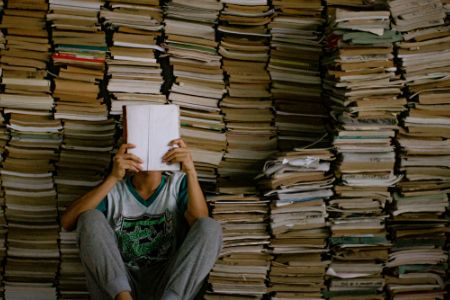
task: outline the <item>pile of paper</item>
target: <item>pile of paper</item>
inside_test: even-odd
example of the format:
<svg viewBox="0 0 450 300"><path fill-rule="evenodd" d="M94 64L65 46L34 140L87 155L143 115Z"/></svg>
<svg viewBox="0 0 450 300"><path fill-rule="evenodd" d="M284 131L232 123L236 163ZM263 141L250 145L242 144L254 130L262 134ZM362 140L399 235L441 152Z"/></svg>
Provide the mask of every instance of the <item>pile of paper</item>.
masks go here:
<svg viewBox="0 0 450 300"><path fill-rule="evenodd" d="M265 195L267 199L271 199L270 225L272 236L270 246L271 252L274 256L271 266L269 278L269 291L274 299L322 299L322 292L325 288L325 272L329 262L322 256L328 251L327 246L328 233L326 203L327 199L333 196L333 186L334 176L330 174L330 163L334 158L330 149L296 149L292 151L278 154L271 160L267 161L261 176L263 178L259 183L261 189L266 191Z"/></svg>
<svg viewBox="0 0 450 300"><path fill-rule="evenodd" d="M384 295L383 263L387 260L390 243L387 238L385 226L387 215L387 205L392 199L388 188L399 181L401 176L394 174L395 154L393 139L397 126L397 115L405 110L406 101L401 96L401 89L404 83L396 73L394 62L394 42L401 40L401 35L390 29L390 13L388 8L357 1L350 3L346 1L328 1L332 6L328 7L329 22L326 39L326 50L328 54L323 61L326 71L323 87L335 124L335 137L334 144L338 152L337 173L342 181L335 187L336 197L331 200L327 209L330 215L331 235L330 242L332 261L327 273L331 280L328 295L332 299L344 299L363 297L371 299L383 299Z"/></svg>
<svg viewBox="0 0 450 300"><path fill-rule="evenodd" d="M386 277L387 289L393 299L405 299L413 297L424 299L444 299L445 291L445 282L448 259L448 252L443 249L446 245L446 236L449 231L446 210L448 203L447 194L450 190L450 183L432 181L424 182L406 181L399 184L399 192L394 195L394 208L389 226L393 241L393 247L386 265L389 276Z"/></svg>
<svg viewBox="0 0 450 300"><path fill-rule="evenodd" d="M253 296L248 299L260 299L267 291L265 282L270 264L271 257L265 249L270 237L267 230L268 201L252 195L225 195L210 196L207 200L212 208L212 217L222 225L223 233L223 248L219 257L209 276L210 291L204 299L247 299L242 296Z"/></svg>
<svg viewBox="0 0 450 300"><path fill-rule="evenodd" d="M394 196L394 205L390 227L392 232L393 247L387 267L390 275L387 279L388 289L392 299L418 298L423 299L445 299L445 271L448 260L448 254L445 250L448 230L448 194L450 187L450 86L450 56L448 52L450 37L450 27L446 21L445 3L438 0L432 0L420 3L397 0L389 2L393 23L393 27L402 32L403 41L397 43L397 54L400 71L406 82L409 110L402 120L402 127L398 136L398 142L401 146L400 161L400 169L405 175L405 180L399 184L399 190Z"/></svg>

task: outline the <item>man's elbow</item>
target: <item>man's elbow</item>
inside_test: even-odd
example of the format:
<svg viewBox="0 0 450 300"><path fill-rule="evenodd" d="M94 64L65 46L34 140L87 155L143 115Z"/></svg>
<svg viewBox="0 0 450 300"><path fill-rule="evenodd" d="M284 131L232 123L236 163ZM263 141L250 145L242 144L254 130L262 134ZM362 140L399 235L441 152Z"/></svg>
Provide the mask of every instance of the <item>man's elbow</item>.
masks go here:
<svg viewBox="0 0 450 300"><path fill-rule="evenodd" d="M200 210L202 211L197 211L194 213L188 213L186 216L186 218L188 222L189 226L192 226L198 219L205 218L209 217L209 213L208 210Z"/></svg>
<svg viewBox="0 0 450 300"><path fill-rule="evenodd" d="M64 230L69 231L73 231L75 229L75 225L73 221L70 217L68 213L64 213L61 219L61 226L62 226Z"/></svg>

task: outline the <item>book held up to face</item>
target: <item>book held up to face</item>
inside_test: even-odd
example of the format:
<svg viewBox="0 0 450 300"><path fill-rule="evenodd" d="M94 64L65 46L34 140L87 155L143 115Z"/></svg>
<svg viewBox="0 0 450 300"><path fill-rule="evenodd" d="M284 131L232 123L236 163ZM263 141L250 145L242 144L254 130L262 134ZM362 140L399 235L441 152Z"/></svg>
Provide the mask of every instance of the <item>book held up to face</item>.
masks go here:
<svg viewBox="0 0 450 300"><path fill-rule="evenodd" d="M180 170L180 163L167 164L163 162L162 158L166 152L170 150L170 142L181 137L180 135L179 107L176 105L167 105L148 104L144 105L136 105L124 106L124 141L130 144L134 144L135 148L129 149L128 152L137 156L143 160L142 171L176 171Z"/></svg>

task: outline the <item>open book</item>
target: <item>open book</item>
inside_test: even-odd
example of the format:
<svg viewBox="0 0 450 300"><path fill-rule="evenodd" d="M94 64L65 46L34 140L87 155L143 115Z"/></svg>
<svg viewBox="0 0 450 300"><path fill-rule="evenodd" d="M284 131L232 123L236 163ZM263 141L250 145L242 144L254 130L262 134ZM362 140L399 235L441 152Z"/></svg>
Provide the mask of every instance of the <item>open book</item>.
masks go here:
<svg viewBox="0 0 450 300"><path fill-rule="evenodd" d="M163 163L162 158L166 152L170 149L169 145L170 141L180 138L179 121L179 107L176 105L162 105L153 104L149 105L138 105L124 106L124 142L136 145L136 147L127 151L139 157L144 161L142 167L144 171L153 170L151 171L166 170L180 170L180 163L170 164Z"/></svg>

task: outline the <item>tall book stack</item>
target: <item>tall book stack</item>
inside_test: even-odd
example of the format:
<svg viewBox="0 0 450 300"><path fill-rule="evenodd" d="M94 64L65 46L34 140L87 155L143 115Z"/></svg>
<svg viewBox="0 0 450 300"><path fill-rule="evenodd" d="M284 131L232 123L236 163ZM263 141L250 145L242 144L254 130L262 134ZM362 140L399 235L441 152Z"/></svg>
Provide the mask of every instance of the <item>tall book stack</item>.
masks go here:
<svg viewBox="0 0 450 300"><path fill-rule="evenodd" d="M334 177L330 172L330 165L334 157L330 149L300 149L288 152L280 153L272 160L267 161L262 174L264 178L259 183L260 188L265 191L266 198L271 200L270 224L272 236L270 246L271 252L274 256L271 266L269 278L269 291L272 299L303 299L308 300L323 299L322 291L326 289L324 274L329 263L326 257L329 232L327 222L326 200L333 196L333 185Z"/></svg>
<svg viewBox="0 0 450 300"><path fill-rule="evenodd" d="M396 44L399 68L406 83L405 93L408 98L409 111L404 115L398 141L401 148L400 161L400 171L404 173L405 179L398 184L390 226L393 238L393 247L387 267L390 275L387 279L389 293L393 299L419 298L424 299L445 299L445 270L448 263L448 254L445 243L448 230L448 193L450 189L450 79L450 57L449 53L450 27L445 21L446 15L442 1L431 1L424 2L391 1L389 4L393 20L393 28L402 32L403 40Z"/></svg>
<svg viewBox="0 0 450 300"><path fill-rule="evenodd" d="M3 281L4 267L4 259L6 255L6 231L7 233L6 221L3 208L5 204L4 191L3 187L0 184L0 204L1 208L0 213L0 254L0 263L2 267L0 268L1 276L1 280L2 284L0 284L0 295L3 295L4 291ZM0 154L3 161L3 155L6 143L9 139L9 135L5 125L5 121L3 113L3 108L0 111ZM0 31L0 50L5 49L5 45L6 41L5 37L2 31ZM3 1L0 1L0 18L3 11Z"/></svg>
<svg viewBox="0 0 450 300"><path fill-rule="evenodd" d="M122 106L127 105L151 103L166 103L166 97L161 94L161 87L163 82L161 66L157 61L156 53L164 51L158 44L162 29L162 11L159 5L159 1L126 1L114 0L109 2L109 9L103 9L100 15L103 20L105 27L111 31L111 39L107 64L107 73L109 78L107 89L111 96L111 115L122 115Z"/></svg>
<svg viewBox="0 0 450 300"><path fill-rule="evenodd" d="M169 101L180 106L181 135L190 147L194 162L199 173L199 180L206 189L214 191L217 181L217 168L222 159L226 146L225 125L218 105L225 92L224 76L221 66L221 57L217 52L218 43L216 41L215 30L221 5L217 0L204 0L188 1L172 0L167 3L165 9L166 16L165 23L166 42L171 67L175 78L170 90Z"/></svg>
<svg viewBox="0 0 450 300"><path fill-rule="evenodd" d="M322 16L323 7L320 0L310 1L311 0L293 1L280 0L272 2L276 10L276 15L269 25L272 34L270 59L268 67L272 81L271 87L276 113L275 123L277 128L279 148L284 151L297 147L307 145L319 141L327 142L325 124L329 117L321 97L320 61L322 52L321 32L325 21Z"/></svg>
<svg viewBox="0 0 450 300"><path fill-rule="evenodd" d="M46 18L52 22L52 37L56 52L52 55L58 76L55 80L54 96L57 100L55 118L63 120L64 128L64 137L56 179L58 186L58 196L59 206L61 210L79 195L90 189L102 179L102 173L107 167L113 142L114 128L113 120L107 120L107 106L98 98L104 70L106 48L105 35L101 30L99 23L98 16L102 2L98 1L68 1L51 0L49 13Z"/></svg>
<svg viewBox="0 0 450 300"><path fill-rule="evenodd" d="M3 164L2 172L2 184L5 189L6 205L6 215L8 222L7 258L5 275L6 279L6 297L13 299L34 298L36 293L36 299L56 299L56 290L54 284L59 261L57 209L56 192L53 175L54 169L54 163L58 158L58 150L61 140L61 134L62 126L60 120L52 120L46 115L30 115L15 113L10 113L8 125L12 137L6 148L8 156Z"/></svg>
<svg viewBox="0 0 450 300"><path fill-rule="evenodd" d="M108 115L107 108L99 94L104 75L106 48L105 34L101 30L98 14L104 2L95 0L89 1L74 0L76 1L51 0L47 20L51 23L54 52L52 56L55 69L55 86L53 96L57 99L55 117L62 120L64 128L63 141L57 166L57 174L55 178L58 195L58 210L63 211L68 204L100 182L109 163L115 129L114 121L106 119ZM79 260L68 254L67 244L75 246L65 239L66 235L62 235L61 245L65 248L62 254L59 281L60 292L63 297L68 297L78 291L82 295L86 288L84 281L84 274L78 269L73 270L69 267L74 264L79 264Z"/></svg>
<svg viewBox="0 0 450 300"><path fill-rule="evenodd" d="M115 133L115 124L113 120L109 119L104 121L92 121L64 120L64 139L59 161L57 165L57 175L54 181L57 183L58 199L58 209L62 213L69 204L76 199L87 192L102 181L102 178L111 159L110 153L113 147L113 136ZM78 246L76 240L71 232L60 231L61 261L59 279L58 283L60 294L62 299L81 299L87 295L87 289L85 281L85 276L78 253Z"/></svg>
<svg viewBox="0 0 450 300"><path fill-rule="evenodd" d="M57 165L57 175L54 181L57 183L58 199L58 209L62 212L73 201L88 191L101 182L111 159L110 153L113 147L113 137L115 133L115 124L113 119L102 121L64 120L64 138L59 161ZM85 277L78 254L78 246L71 233L60 232L61 243L61 262L59 278L59 286L61 298L72 299L75 297L77 299L87 296L86 290Z"/></svg>
<svg viewBox="0 0 450 300"><path fill-rule="evenodd" d="M53 176L54 166L60 141L61 123L52 119L53 99L50 94L50 81L46 79L49 56L49 45L45 19L48 6L45 0L40 1L9 1L4 11L1 27L4 31L6 39L5 49L1 50L2 86L3 92L0 96L1 107L5 109L8 129L12 137L6 146L7 153L1 170L2 185L5 190L6 218L8 222L7 256L4 279L5 283L5 296L9 299L56 299L56 290L54 284L59 261L57 212L56 207L56 195Z"/></svg>
<svg viewBox="0 0 450 300"><path fill-rule="evenodd" d="M268 4L266 0L251 1L245 0L222 0L223 8L219 17L220 23L218 30L220 37L219 53L223 56L223 68L227 77L227 95L221 103L221 109L224 114L227 128L227 138L228 146L222 162L219 168L219 174L221 178L220 187L227 188L232 187L235 182L241 182L237 185L242 186L242 182L247 182L252 185L249 190L254 189L251 179L261 170L264 160L276 151L275 129L273 125L273 114L271 109L270 76L266 68L269 58L270 44L270 33L267 26L271 21L274 10Z"/></svg>
<svg viewBox="0 0 450 300"><path fill-rule="evenodd" d="M57 99L55 117L59 119L101 121L107 119L107 108L102 99L98 99L99 87L99 82L103 77L106 50L105 35L99 24L98 15L100 8L103 4L101 0L93 1L78 1L51 0L47 20L51 22L52 32L52 39L55 51L52 56L54 64L57 68L58 75L55 79L54 97ZM81 95L79 91L84 91Z"/></svg>
<svg viewBox="0 0 450 300"><path fill-rule="evenodd" d="M2 185L0 185L0 207L1 205L0 213L0 263L1 265L0 270L1 274L0 295L3 295L4 289L3 283L4 265L4 260L6 256L6 243L7 223L5 217L4 209L5 201L5 194L4 189ZM0 154L3 158L5 147L6 144L9 139L9 133L6 127L5 121L2 113L0 113Z"/></svg>
<svg viewBox="0 0 450 300"><path fill-rule="evenodd" d="M234 299L238 300L253 299L261 299L267 291L265 282L270 264L271 257L266 250L266 246L269 242L270 237L267 230L268 201L252 195L235 194L222 195L208 197L207 200L212 208L212 217L222 225L223 231L223 248L220 255L209 276L210 291L205 295L205 299Z"/></svg>
<svg viewBox="0 0 450 300"><path fill-rule="evenodd" d="M330 278L328 296L332 299L355 299L361 297L372 299L383 299L384 279L382 273L384 263L387 259L390 245L385 227L387 212L386 204L393 200L388 189L401 178L394 174L395 152L392 140L398 127L397 122L397 115L404 110L405 99L399 98L403 82L395 72L393 49L393 43L402 38L398 33L390 29L390 11L385 7L375 7L362 1L355 1L353 6L344 6L348 1L328 1L334 6L328 6L329 24L326 40L327 57L323 60L326 70L323 87L335 121L335 137L334 144L338 153L337 173L342 181L335 187L336 197L329 202L328 210L330 215L331 235L330 242L332 261L327 273Z"/></svg>
<svg viewBox="0 0 450 300"><path fill-rule="evenodd" d="M0 245L0 265L1 263L0 272L0 278L1 282L0 287L0 295L3 296L4 290L3 282L4 266L4 260L6 256L6 243L7 223L5 217L4 207L5 203L5 196L4 189L2 185L0 185ZM3 157L6 143L9 139L9 135L6 126L4 117L2 112L0 112L0 154L3 161Z"/></svg>

